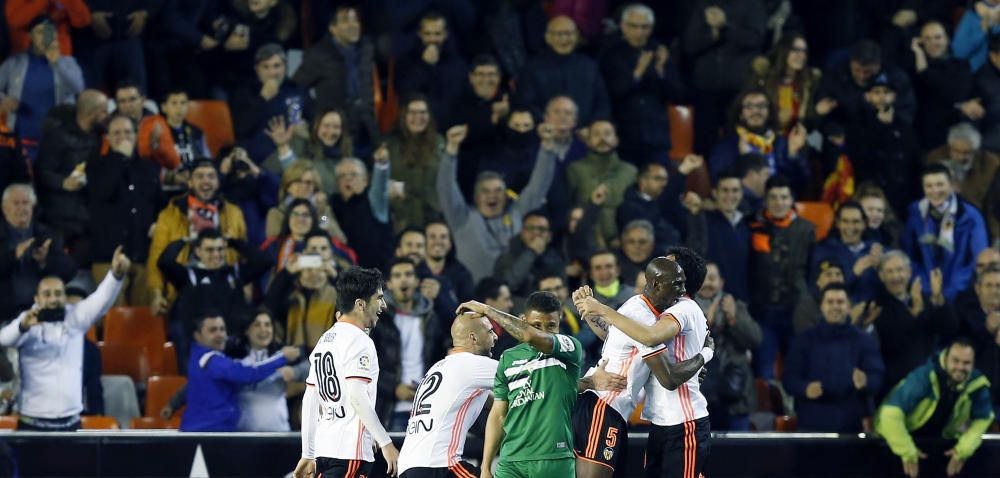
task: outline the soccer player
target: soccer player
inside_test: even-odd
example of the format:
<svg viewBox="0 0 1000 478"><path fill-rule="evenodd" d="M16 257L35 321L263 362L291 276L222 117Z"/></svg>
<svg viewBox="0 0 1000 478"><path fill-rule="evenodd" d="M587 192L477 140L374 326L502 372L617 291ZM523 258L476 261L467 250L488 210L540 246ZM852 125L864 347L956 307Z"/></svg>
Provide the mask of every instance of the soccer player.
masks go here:
<svg viewBox="0 0 1000 478"><path fill-rule="evenodd" d="M476 421L489 397L499 362L489 357L497 337L486 317L471 312L456 316L451 328L453 347L449 355L430 368L417 389L407 427L407 435L399 456L400 478L479 478L480 469L462 460L467 431Z"/></svg>
<svg viewBox="0 0 1000 478"><path fill-rule="evenodd" d="M523 320L476 301L465 302L458 309L483 315L497 323L521 344L502 352L494 383L494 402L488 417L480 478L490 478L493 461L499 448L501 456L494 476L501 478L572 477L575 473L571 416L576 397L582 357L581 345L576 338L558 333L562 306L558 298L550 292L535 292L528 297Z"/></svg>
<svg viewBox="0 0 1000 478"><path fill-rule="evenodd" d="M650 325L644 325L614 312L590 298L580 302L582 315L595 314L633 339L647 347L667 342L667 347L659 352L670 354L676 363L701 354L710 360L712 352L702 346L708 331L707 321L701 308L685 294L687 290L698 290L705 277L705 261L688 248L671 248L666 258L658 257L649 263L658 286L667 288L670 294L681 298L661 314L658 321ZM649 478L671 477L685 478L699 476L707 458L709 434L707 400L700 392L698 379L693 377L672 391L658 380L647 382L647 404L642 415L653 423L646 451L647 462L646 471Z"/></svg>
<svg viewBox="0 0 1000 478"><path fill-rule="evenodd" d="M388 466L387 474L396 476L398 452L377 416L374 409L379 371L378 357L369 333L376 326L379 313L386 309L380 272L375 269L363 269L354 267L341 274L336 284L338 320L321 338L310 356L310 366L302 408L302 456L294 472L295 478L311 478L317 473L326 478L351 478L368 476L374 460L373 441L378 445Z"/></svg>
<svg viewBox="0 0 1000 478"><path fill-rule="evenodd" d="M590 388L579 395L574 412L575 446L577 478L610 478L623 469L627 448L628 420L637 405L640 392L650 379L650 371L667 389L675 389L701 371L708 358L699 353L682 362L671 365L661 351L666 348L662 343L650 348L627 336L615 327L610 327L600 317L588 315L583 318L605 342L602 352L602 363L606 363L609 372L623 374L627 382L624 390L608 392ZM661 283L664 276L659 274L655 262L647 266L645 273L647 280L643 294L633 296L616 311L618 315L645 325L652 325L664 310L677 302L683 292ZM594 294L586 285L574 292L573 298L576 303ZM715 348L710 337L706 337L706 347ZM593 369L586 374L591 377ZM612 312L609 307L604 313Z"/></svg>

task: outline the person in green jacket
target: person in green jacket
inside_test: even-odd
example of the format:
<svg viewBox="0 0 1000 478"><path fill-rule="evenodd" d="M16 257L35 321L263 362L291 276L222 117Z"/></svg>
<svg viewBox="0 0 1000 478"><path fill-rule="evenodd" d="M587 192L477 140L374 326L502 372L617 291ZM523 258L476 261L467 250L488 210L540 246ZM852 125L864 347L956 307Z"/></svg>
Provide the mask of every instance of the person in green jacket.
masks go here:
<svg viewBox="0 0 1000 478"><path fill-rule="evenodd" d="M603 185L607 191L607 198L601 206L595 230L606 242L617 241L618 232L615 217L617 208L622 204L626 189L634 183L637 176L637 168L632 164L622 161L616 152L619 142L613 123L605 120L597 120L590 125L587 142L588 152L585 157L572 163L567 167L566 176L573 200L578 205L582 206L590 203L594 190Z"/></svg>
<svg viewBox="0 0 1000 478"><path fill-rule="evenodd" d="M948 457L945 472L949 477L958 475L965 463L981 445L982 437L994 419L990 398L989 380L978 370L974 368L975 351L970 341L961 338L953 341L948 348L931 357L928 363L913 370L891 391L877 412L875 424L875 432L886 440L893 453L901 458L905 475L914 478L919 474L919 459L926 459L932 464L930 473L923 476L940 476L940 467ZM918 449L914 439L938 440L944 438L951 448Z"/></svg>

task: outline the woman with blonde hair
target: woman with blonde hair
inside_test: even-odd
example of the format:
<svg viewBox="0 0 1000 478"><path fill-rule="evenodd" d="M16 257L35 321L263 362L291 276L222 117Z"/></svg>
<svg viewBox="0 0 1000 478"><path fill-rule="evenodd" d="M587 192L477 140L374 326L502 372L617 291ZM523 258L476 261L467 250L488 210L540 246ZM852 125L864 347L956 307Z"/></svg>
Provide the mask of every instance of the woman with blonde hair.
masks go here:
<svg viewBox="0 0 1000 478"><path fill-rule="evenodd" d="M266 219L266 237L274 237L279 234L285 221L289 205L293 200L302 199L309 201L316 211L318 222L313 225L327 232L338 241L346 243L347 239L336 218L329 204L327 195L324 191L324 184L318 170L311 160L299 160L287 168L282 175L278 194L279 204L268 211Z"/></svg>

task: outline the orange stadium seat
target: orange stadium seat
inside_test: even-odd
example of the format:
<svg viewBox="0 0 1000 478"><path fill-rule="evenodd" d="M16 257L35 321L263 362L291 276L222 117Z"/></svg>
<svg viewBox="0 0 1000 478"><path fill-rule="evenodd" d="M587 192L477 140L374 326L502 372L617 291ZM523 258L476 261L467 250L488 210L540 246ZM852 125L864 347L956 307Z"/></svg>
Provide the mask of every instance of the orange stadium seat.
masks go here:
<svg viewBox="0 0 1000 478"><path fill-rule="evenodd" d="M162 347L162 368L156 373L159 375L178 375L178 371L176 349L172 342L165 342Z"/></svg>
<svg viewBox="0 0 1000 478"><path fill-rule="evenodd" d="M106 375L126 375L132 378L136 384L143 384L151 374L150 361L147 345L109 342L99 342L102 361L102 373Z"/></svg>
<svg viewBox="0 0 1000 478"><path fill-rule="evenodd" d="M162 345L166 340L166 333L162 318L153 315L151 310L147 307L112 307L104 318L104 338L105 342L130 343L148 345Z"/></svg>
<svg viewBox="0 0 1000 478"><path fill-rule="evenodd" d="M817 241L826 238L833 224L834 220L834 212L832 208L828 203L822 202L815 202L801 201L796 203L796 210L799 216L811 222L816 226L815 230L815 234Z"/></svg>
<svg viewBox="0 0 1000 478"><path fill-rule="evenodd" d="M16 415L0 415L0 430L16 430L18 425L19 417Z"/></svg>
<svg viewBox="0 0 1000 478"><path fill-rule="evenodd" d="M184 386L187 382L186 377L176 376L153 376L148 379L145 412L146 417L159 417L161 409L168 404L170 400L177 390ZM174 415L179 418L183 413L183 408Z"/></svg>
<svg viewBox="0 0 1000 478"><path fill-rule="evenodd" d="M81 419L82 428L90 430L116 430L120 428L115 418L101 415L96 415L94 416L82 416Z"/></svg>
<svg viewBox="0 0 1000 478"><path fill-rule="evenodd" d="M186 120L203 130L209 150L214 157L220 148L225 145L234 143L235 139L231 113L226 102L219 100L191 100L189 104L189 109Z"/></svg>
<svg viewBox="0 0 1000 478"><path fill-rule="evenodd" d="M780 432L793 432L797 430L797 417L784 415L785 416L779 416L775 418L775 431Z"/></svg>
<svg viewBox="0 0 1000 478"><path fill-rule="evenodd" d="M668 114L670 126L671 146L670 159L680 159L693 152L693 143L694 139L693 126L693 112L692 107L688 106L668 105Z"/></svg>

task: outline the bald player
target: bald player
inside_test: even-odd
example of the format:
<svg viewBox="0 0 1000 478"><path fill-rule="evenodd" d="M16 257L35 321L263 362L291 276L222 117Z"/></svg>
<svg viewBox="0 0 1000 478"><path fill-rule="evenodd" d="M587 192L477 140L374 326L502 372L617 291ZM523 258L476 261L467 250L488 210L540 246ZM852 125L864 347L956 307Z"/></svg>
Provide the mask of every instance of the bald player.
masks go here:
<svg viewBox="0 0 1000 478"><path fill-rule="evenodd" d="M481 475L478 468L463 461L464 444L469 428L474 424L490 397L498 364L490 355L497 337L486 317L473 313L464 313L457 316L451 327L451 335L454 346L446 357L430 368L416 391L407 428L405 441L399 456L400 478L477 478Z"/></svg>

